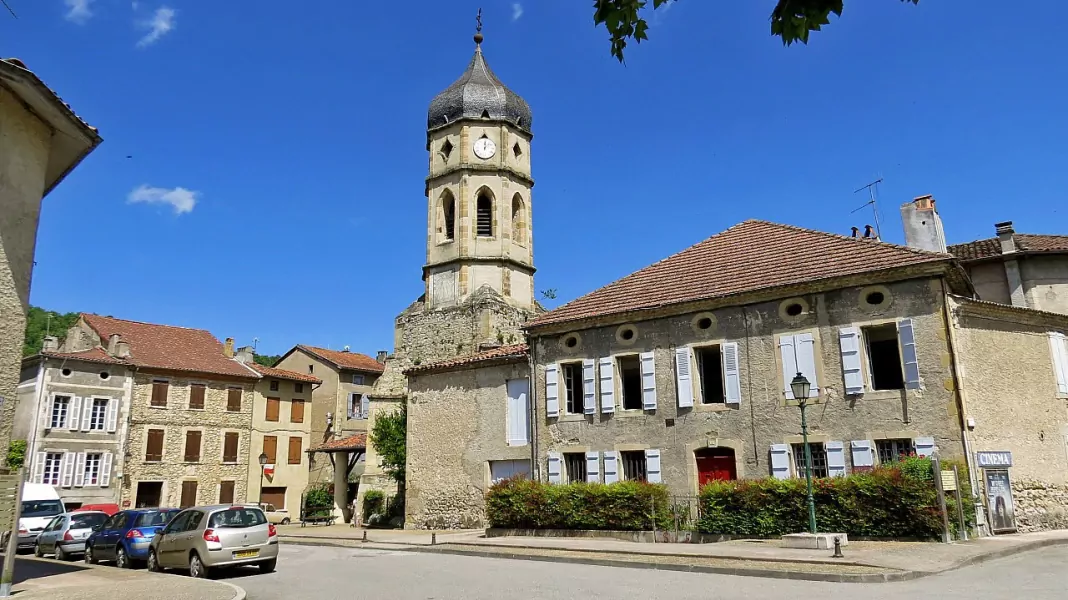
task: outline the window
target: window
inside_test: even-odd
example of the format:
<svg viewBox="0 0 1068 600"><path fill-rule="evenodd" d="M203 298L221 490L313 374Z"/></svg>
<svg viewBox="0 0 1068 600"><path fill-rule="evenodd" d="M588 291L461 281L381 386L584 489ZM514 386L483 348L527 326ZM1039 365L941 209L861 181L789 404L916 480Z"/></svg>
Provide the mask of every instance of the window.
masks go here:
<svg viewBox="0 0 1068 600"><path fill-rule="evenodd" d="M883 325L863 328L863 332L866 343L869 363L870 382L872 390L897 390L904 389L904 379L896 324Z"/></svg>
<svg viewBox="0 0 1068 600"><path fill-rule="evenodd" d="M570 452L563 454L567 481L568 483L585 482L587 478L587 469L585 452Z"/></svg>
<svg viewBox="0 0 1068 600"><path fill-rule="evenodd" d="M203 384L194 384L190 384L189 409L199 410L203 410L205 406L205 402L206 386Z"/></svg>
<svg viewBox="0 0 1068 600"><path fill-rule="evenodd" d="M106 424L106 419L109 399L92 399L91 412L89 426L89 431L101 431L105 430Z"/></svg>
<svg viewBox="0 0 1068 600"><path fill-rule="evenodd" d="M191 430L186 432L184 458L185 462L191 462L195 463L200 461L202 432L197 430Z"/></svg>
<svg viewBox="0 0 1068 600"><path fill-rule="evenodd" d="M476 235L482 237L493 237L493 201L487 192L482 192L477 196L476 211Z"/></svg>
<svg viewBox="0 0 1068 600"><path fill-rule="evenodd" d="M812 476L818 478L824 478L829 476L827 456L826 450L823 444L809 442L812 458ZM795 471L798 477L805 477L806 472L805 463L805 455L804 444L792 444L795 463Z"/></svg>
<svg viewBox="0 0 1068 600"><path fill-rule="evenodd" d="M297 393L303 393L304 391L304 384L299 382L294 384L294 392Z"/></svg>
<svg viewBox="0 0 1068 600"><path fill-rule="evenodd" d="M313 364L309 364L308 366L308 370L309 374L314 373L314 366Z"/></svg>
<svg viewBox="0 0 1068 600"><path fill-rule="evenodd" d="M507 445L512 446L523 446L529 444L529 381L525 379L512 379L506 381L506 389L508 397L507 414Z"/></svg>
<svg viewBox="0 0 1068 600"><path fill-rule="evenodd" d="M207 527L218 529L224 529L247 528L262 525L266 523L266 519L262 510L255 508L232 508L212 514Z"/></svg>
<svg viewBox="0 0 1068 600"><path fill-rule="evenodd" d="M271 380L269 386L269 391L279 391L280 383L278 380Z"/></svg>
<svg viewBox="0 0 1068 600"><path fill-rule="evenodd" d="M440 231L444 234L444 239L450 241L454 239L455 233L455 201L451 193L447 191L442 195L442 216L443 224Z"/></svg>
<svg viewBox="0 0 1068 600"><path fill-rule="evenodd" d="M234 502L235 492L235 481L230 480L220 482L219 503L222 504L231 504Z"/></svg>
<svg viewBox="0 0 1068 600"><path fill-rule="evenodd" d="M291 402L291 412L290 419L291 423L303 423L304 421L305 401L297 399L293 399Z"/></svg>
<svg viewBox="0 0 1068 600"><path fill-rule="evenodd" d="M236 463L238 460L239 433L235 432L226 432L224 435L223 458L223 463Z"/></svg>
<svg viewBox="0 0 1068 600"><path fill-rule="evenodd" d="M165 380L154 380L152 386L150 406L155 407L166 407L169 390L169 382Z"/></svg>
<svg viewBox="0 0 1068 600"><path fill-rule="evenodd" d="M99 372L99 376L101 380L106 380L110 378L110 373L106 371Z"/></svg>
<svg viewBox="0 0 1068 600"><path fill-rule="evenodd" d="M302 439L299 437L290 437L289 439L288 464L293 465L299 465L302 461Z"/></svg>
<svg viewBox="0 0 1068 600"><path fill-rule="evenodd" d="M524 204L521 197L518 193L513 196L512 203L512 215L511 224L513 241L518 244L522 245L526 245L526 228Z"/></svg>
<svg viewBox="0 0 1068 600"><path fill-rule="evenodd" d="M264 436L263 441L263 451L268 457L267 464L276 464L277 442L277 436Z"/></svg>
<svg viewBox="0 0 1068 600"><path fill-rule="evenodd" d="M242 388L228 388L227 409L228 412L241 412L242 396Z"/></svg>
<svg viewBox="0 0 1068 600"><path fill-rule="evenodd" d="M620 385L622 393L622 409L627 410L639 410L643 409L642 390L641 367L639 356L635 355L618 357L617 362L620 378Z"/></svg>
<svg viewBox="0 0 1068 600"><path fill-rule="evenodd" d="M561 365L564 382L564 390L566 398L566 404L565 408L566 414L584 414L583 393L582 363L566 363Z"/></svg>
<svg viewBox="0 0 1068 600"><path fill-rule="evenodd" d="M56 486L60 485L61 466L64 454L60 452L50 452L45 455L42 483Z"/></svg>
<svg viewBox="0 0 1068 600"><path fill-rule="evenodd" d="M368 416L366 410L368 401L366 395L358 393L350 393L348 407L348 419L366 419Z"/></svg>
<svg viewBox="0 0 1068 600"><path fill-rule="evenodd" d="M446 139L444 143L442 144L441 148L441 152L445 159L447 160L451 154L454 147L450 140Z"/></svg>
<svg viewBox="0 0 1068 600"><path fill-rule="evenodd" d="M1063 333L1054 331L1048 333L1049 340L1052 356L1053 368L1057 386L1057 392L1059 396L1068 396L1068 339Z"/></svg>
<svg viewBox="0 0 1068 600"><path fill-rule="evenodd" d="M489 461L490 471L490 478L491 484L495 484L501 481L513 478L530 479L530 460L499 460L497 461Z"/></svg>
<svg viewBox="0 0 1068 600"><path fill-rule="evenodd" d="M197 481L193 480L191 481L183 481L181 488L181 496L179 506L180 508L184 508L196 505L197 488L198 486Z"/></svg>
<svg viewBox="0 0 1068 600"><path fill-rule="evenodd" d="M56 396L53 401L51 418L49 427L54 429L64 427L66 423L71 398L67 396Z"/></svg>
<svg viewBox="0 0 1068 600"><path fill-rule="evenodd" d="M164 442L164 437L165 433L163 429L149 429L147 435L145 462L162 462Z"/></svg>
<svg viewBox="0 0 1068 600"><path fill-rule="evenodd" d="M355 385L364 385L365 380L364 375L360 374L353 374L352 377L352 383Z"/></svg>
<svg viewBox="0 0 1068 600"><path fill-rule="evenodd" d="M102 461L102 453L87 453L86 456L83 474L84 486L96 486L100 484L100 473Z"/></svg>
<svg viewBox="0 0 1068 600"><path fill-rule="evenodd" d="M640 481L644 481L647 479L646 460L646 455L645 451L626 451L620 452L620 456L623 467L623 475L625 480Z"/></svg>
<svg viewBox="0 0 1068 600"><path fill-rule="evenodd" d="M876 440L876 448L880 464L885 464L894 462L915 452L915 447L912 439L888 439L886 440Z"/></svg>
<svg viewBox="0 0 1068 600"><path fill-rule="evenodd" d="M280 398L267 398L266 403L265 420L269 422L279 422L280 402Z"/></svg>
<svg viewBox="0 0 1068 600"><path fill-rule="evenodd" d="M701 399L702 404L720 404L725 403L725 397L723 381L722 356L720 345L694 348L697 365L697 369L700 383Z"/></svg>

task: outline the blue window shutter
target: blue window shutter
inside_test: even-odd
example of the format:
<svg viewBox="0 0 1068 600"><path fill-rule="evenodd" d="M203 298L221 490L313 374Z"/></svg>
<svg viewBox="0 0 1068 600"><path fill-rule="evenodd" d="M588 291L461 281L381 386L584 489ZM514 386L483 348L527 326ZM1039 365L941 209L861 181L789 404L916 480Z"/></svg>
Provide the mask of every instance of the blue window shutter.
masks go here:
<svg viewBox="0 0 1068 600"><path fill-rule="evenodd" d="M642 388L643 410L657 410L657 401L655 371L655 354L651 351L640 354L640 359Z"/></svg>
<svg viewBox="0 0 1068 600"><path fill-rule="evenodd" d="M795 337L791 335L783 335L779 336L779 346L782 365L783 385L784 394L787 399L794 399L790 383L799 371L795 354Z"/></svg>
<svg viewBox="0 0 1068 600"><path fill-rule="evenodd" d="M559 453L549 452L548 455L547 470L549 483L556 484L562 483L562 457Z"/></svg>
<svg viewBox="0 0 1068 600"><path fill-rule="evenodd" d="M901 348L904 370L904 374L905 384L907 389L920 389L920 378L914 328L912 319L903 319L898 322L899 342L900 340Z"/></svg>
<svg viewBox="0 0 1068 600"><path fill-rule="evenodd" d="M546 365L545 375L546 383L546 409L547 417L554 418L559 416L559 395L558 366L555 364Z"/></svg>
<svg viewBox="0 0 1068 600"><path fill-rule="evenodd" d="M619 481L618 468L618 453L614 451L607 451L603 453L604 459L604 482L607 484L614 483Z"/></svg>
<svg viewBox="0 0 1068 600"><path fill-rule="evenodd" d="M594 483L599 483L601 479L600 476L600 456L598 451L591 451L586 453L587 475L587 482Z"/></svg>
<svg viewBox="0 0 1068 600"><path fill-rule="evenodd" d="M602 413L614 413L615 409L614 396L614 360L610 357L600 358L598 367L600 388L601 410Z"/></svg>
<svg viewBox="0 0 1068 600"><path fill-rule="evenodd" d="M661 457L660 450L656 449L645 449L646 467L646 481L649 483L662 483L661 462Z"/></svg>
<svg viewBox="0 0 1068 600"><path fill-rule="evenodd" d="M591 359L585 359L582 363L583 393L583 400L584 414L596 414L596 386L595 361Z"/></svg>
<svg viewBox="0 0 1068 600"><path fill-rule="evenodd" d="M790 450L788 445L784 444L772 444L770 450L770 455L771 459L770 463L772 476L777 479L790 479Z"/></svg>
<svg viewBox="0 0 1068 600"><path fill-rule="evenodd" d="M691 349L688 347L678 347L675 352L678 407L693 407L694 403L694 394L691 364L692 366Z"/></svg>
<svg viewBox="0 0 1068 600"><path fill-rule="evenodd" d="M874 455L871 440L854 440L851 442L852 458L852 462L855 469L859 467L874 467Z"/></svg>
<svg viewBox="0 0 1068 600"><path fill-rule="evenodd" d="M916 454L922 457L928 457L932 455L936 448L934 437L918 437L914 439L915 444Z"/></svg>
<svg viewBox="0 0 1068 600"><path fill-rule="evenodd" d="M846 476L846 464L844 452L844 443L840 441L827 441L824 446L827 456L828 473L830 477Z"/></svg>
<svg viewBox="0 0 1068 600"><path fill-rule="evenodd" d="M855 327L846 327L839 330L839 334L844 381L846 394L854 395L863 393L865 389L860 351L860 339L859 330Z"/></svg>
<svg viewBox="0 0 1068 600"><path fill-rule="evenodd" d="M738 343L731 342L722 344L721 348L725 389L725 401L727 405L732 405L736 406L740 405L741 395L739 357Z"/></svg>
<svg viewBox="0 0 1068 600"><path fill-rule="evenodd" d="M820 392L816 368L817 360L815 353L814 338L811 333L804 333L794 336L796 350L798 370L808 379L811 384L810 398L815 398L819 396Z"/></svg>

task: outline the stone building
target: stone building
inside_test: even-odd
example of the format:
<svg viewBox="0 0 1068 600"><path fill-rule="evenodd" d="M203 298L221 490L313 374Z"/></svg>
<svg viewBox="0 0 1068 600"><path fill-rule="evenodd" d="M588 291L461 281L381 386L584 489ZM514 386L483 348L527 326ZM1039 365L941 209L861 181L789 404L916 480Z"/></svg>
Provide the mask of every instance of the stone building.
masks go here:
<svg viewBox="0 0 1068 600"><path fill-rule="evenodd" d="M15 415L16 387L19 381L23 346L41 202L102 140L95 129L78 117L67 104L21 61L15 58L0 59L0 347L0 447L7 448Z"/></svg>

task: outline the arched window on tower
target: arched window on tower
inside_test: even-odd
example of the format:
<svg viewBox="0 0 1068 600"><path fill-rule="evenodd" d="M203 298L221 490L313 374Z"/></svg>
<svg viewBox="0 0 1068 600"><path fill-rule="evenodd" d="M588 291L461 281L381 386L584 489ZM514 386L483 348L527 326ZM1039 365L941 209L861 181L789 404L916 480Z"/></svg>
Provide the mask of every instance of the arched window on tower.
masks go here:
<svg viewBox="0 0 1068 600"><path fill-rule="evenodd" d="M441 210L440 217L443 224L439 228L439 232L444 234L444 240L453 240L455 232L455 201L450 191L446 190L443 194L441 200Z"/></svg>
<svg viewBox="0 0 1068 600"><path fill-rule="evenodd" d="M512 215L511 219L512 231L512 238L514 242L520 245L526 245L527 241L527 225L525 215L525 208L522 198L518 192L513 196L512 203Z"/></svg>
<svg viewBox="0 0 1068 600"><path fill-rule="evenodd" d="M488 191L480 191L477 198L476 211L476 235L482 237L493 237L493 200Z"/></svg>

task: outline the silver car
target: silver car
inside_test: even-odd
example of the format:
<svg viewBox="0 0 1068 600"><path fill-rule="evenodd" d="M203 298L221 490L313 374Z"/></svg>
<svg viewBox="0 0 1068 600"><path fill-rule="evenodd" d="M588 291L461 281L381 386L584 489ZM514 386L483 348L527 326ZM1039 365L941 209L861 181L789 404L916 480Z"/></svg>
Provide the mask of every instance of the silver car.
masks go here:
<svg viewBox="0 0 1068 600"><path fill-rule="evenodd" d="M219 568L246 565L257 565L262 573L272 572L276 567L278 552L278 541L276 527L268 522L262 510L255 507L220 505L188 508L177 515L152 540L149 551L148 570L180 569L187 570L192 577L208 577L211 571Z"/></svg>
<svg viewBox="0 0 1068 600"><path fill-rule="evenodd" d="M81 511L58 515L44 528L35 541L34 550L35 556L41 557L47 554L53 554L57 560L66 560L72 556L84 554L86 538L91 534L94 527L103 523L108 517L106 513L97 511Z"/></svg>

